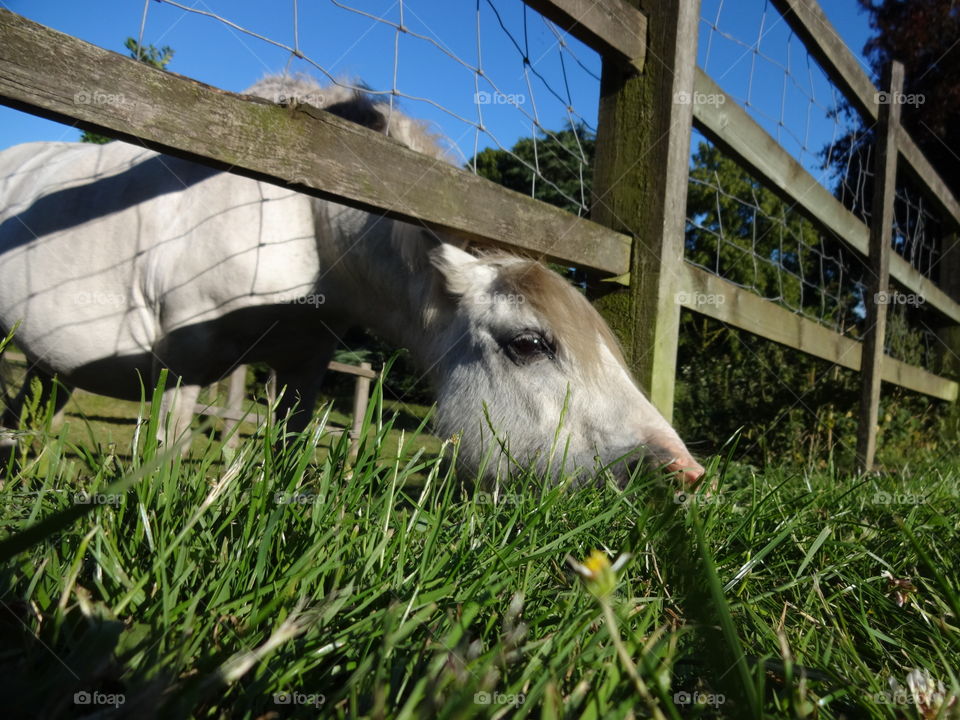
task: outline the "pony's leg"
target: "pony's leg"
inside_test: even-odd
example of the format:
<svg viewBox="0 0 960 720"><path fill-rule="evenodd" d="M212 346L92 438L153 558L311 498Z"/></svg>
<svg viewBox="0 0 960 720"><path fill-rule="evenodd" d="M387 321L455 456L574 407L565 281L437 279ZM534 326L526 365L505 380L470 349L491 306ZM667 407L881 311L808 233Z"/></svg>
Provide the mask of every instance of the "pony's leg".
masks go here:
<svg viewBox="0 0 960 720"><path fill-rule="evenodd" d="M171 445L181 440L189 431L195 412L195 407L202 387L198 385L181 385L165 389L162 396L161 407L159 415L158 440L162 443ZM190 443L185 440L181 452L185 456L189 453Z"/></svg>
<svg viewBox="0 0 960 720"><path fill-rule="evenodd" d="M322 379L322 374L318 373L311 375L293 375L277 371L277 387L283 389L283 395L277 406L276 415L277 420L287 419L286 428L288 432L298 433L303 431L312 418Z"/></svg>
<svg viewBox="0 0 960 720"><path fill-rule="evenodd" d="M286 428L288 432L298 433L303 431L312 418L322 382L329 361L333 354L335 343L331 342L328 348L324 348L324 352L312 356L309 363L303 363L295 366L289 365L275 367L277 374L277 388L282 390L283 394L277 406L276 415L277 420L287 419Z"/></svg>

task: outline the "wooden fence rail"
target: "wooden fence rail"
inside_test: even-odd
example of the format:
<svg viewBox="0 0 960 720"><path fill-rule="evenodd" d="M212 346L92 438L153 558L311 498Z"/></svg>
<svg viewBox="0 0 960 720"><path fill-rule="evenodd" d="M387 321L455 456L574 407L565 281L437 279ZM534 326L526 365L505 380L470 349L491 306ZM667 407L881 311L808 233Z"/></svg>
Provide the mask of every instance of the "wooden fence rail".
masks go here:
<svg viewBox="0 0 960 720"><path fill-rule="evenodd" d="M446 232L610 274L627 287L604 294L596 303L620 335L639 379L663 413L669 417L673 399L680 306L854 370L864 369L863 444L876 437L875 415L881 379L949 402L958 400L958 382L883 355L883 322L874 322L866 346L682 261L690 123L828 235L839 238L871 263L878 288L887 286L887 274L942 315L945 352L960 356L960 287L948 278L941 288L885 245L883 222L870 229L828 192L736 103L678 103L680 93L723 95L722 87L695 66L698 0L647 0L641 13L638 0L524 0L529 5L601 53L603 61L592 220L582 219L407 149L371 131L307 106L284 107L222 91L126 58L0 9L0 103L234 172ZM882 119L878 92L813 0L771 0L835 84L870 123ZM877 171L879 203L890 193L898 157L929 194L949 224L960 229L960 205L892 113L883 112L889 155ZM74 103L78 87L108 87L125 101L108 105ZM960 268L960 247L955 236L943 246L944 267ZM725 304L698 304L691 299L699 293L724 295ZM860 452L861 464L870 467L872 452ZM871 321L883 315L872 307Z"/></svg>
<svg viewBox="0 0 960 720"><path fill-rule="evenodd" d="M220 406L199 401L195 406L195 414L223 418L224 423L221 435L229 445L235 445L238 438L236 433L230 434L240 422L251 422L257 424L266 418L273 403L269 400L267 405L257 405L244 409L247 383L247 366L241 364L225 379L227 387L227 400L225 406ZM352 401L352 423L350 429L327 425L326 433L335 436L348 432L351 440L350 451L351 458L356 456L363 424L369 401L371 382L376 380L379 375L368 362L361 362L358 366L332 361L327 366L327 370L351 375L355 377L354 391ZM28 362L26 356L18 352L6 351L3 356L6 361L26 366Z"/></svg>
<svg viewBox="0 0 960 720"><path fill-rule="evenodd" d="M25 111L233 172L399 219L420 222L441 232L521 249L558 260L619 274L627 271L631 240L602 226L507 189L474 174L413 151L373 131L307 105L283 107L262 99L229 93L97 47L0 8L0 97L3 103ZM76 103L78 88L107 87L123 101L110 104Z"/></svg>

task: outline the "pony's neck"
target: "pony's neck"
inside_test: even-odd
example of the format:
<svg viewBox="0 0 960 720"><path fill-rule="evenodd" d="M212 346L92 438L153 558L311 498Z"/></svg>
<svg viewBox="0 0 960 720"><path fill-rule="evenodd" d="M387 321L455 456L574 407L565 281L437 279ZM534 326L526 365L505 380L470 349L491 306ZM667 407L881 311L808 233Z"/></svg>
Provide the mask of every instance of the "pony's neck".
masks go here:
<svg viewBox="0 0 960 720"><path fill-rule="evenodd" d="M328 206L325 210L331 233L319 233L322 255L327 257L321 283L350 302L339 303L352 324L366 327L391 344L409 349L417 366L426 373L435 365L440 356L438 327L442 327L442 296L426 252L439 240L426 229L360 211Z"/></svg>

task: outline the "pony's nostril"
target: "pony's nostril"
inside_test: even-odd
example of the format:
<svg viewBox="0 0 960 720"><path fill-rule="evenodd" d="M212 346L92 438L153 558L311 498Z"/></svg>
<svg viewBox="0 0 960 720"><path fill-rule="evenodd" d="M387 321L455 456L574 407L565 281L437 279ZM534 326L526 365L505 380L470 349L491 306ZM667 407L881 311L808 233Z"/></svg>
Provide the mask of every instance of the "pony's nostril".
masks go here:
<svg viewBox="0 0 960 720"><path fill-rule="evenodd" d="M635 473L638 469L653 472L659 470L680 479L685 486L694 486L705 473L704 467L689 455L675 457L667 462L660 456L648 456L631 460L625 463L629 474Z"/></svg>

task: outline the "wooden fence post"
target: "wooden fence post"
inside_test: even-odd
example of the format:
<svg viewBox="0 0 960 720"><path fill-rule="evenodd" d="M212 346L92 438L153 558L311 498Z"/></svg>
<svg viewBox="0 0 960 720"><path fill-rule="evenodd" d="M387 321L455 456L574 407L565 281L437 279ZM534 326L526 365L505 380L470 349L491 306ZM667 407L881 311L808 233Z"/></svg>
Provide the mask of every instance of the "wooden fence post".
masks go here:
<svg viewBox="0 0 960 720"><path fill-rule="evenodd" d="M247 365L240 365L233 370L229 376L228 383L228 391L226 407L231 413L241 414L246 388ZM240 423L233 417L224 418L223 429L220 438L226 438L225 443L227 447L236 447L239 442L239 432L234 433L232 437L228 437L233 429Z"/></svg>
<svg viewBox="0 0 960 720"><path fill-rule="evenodd" d="M371 379L363 375L357 375L356 379L353 406L353 422L350 434L350 456L351 460L357 457L358 450L369 399ZM359 367L364 370L372 370L372 365L367 362L361 362Z"/></svg>
<svg viewBox="0 0 960 720"><path fill-rule="evenodd" d="M862 471L870 471L873 467L876 448L879 402L881 387L881 366L884 354L889 282L889 274L897 163L897 138L900 120L900 102L903 86L903 64L893 61L888 71L887 93L880 93L878 97L886 96L886 102L881 102L875 139L877 147L875 158L869 246L869 267L871 275L865 303L866 313L866 325L861 354L861 397L857 444L857 462Z"/></svg>
<svg viewBox="0 0 960 720"><path fill-rule="evenodd" d="M602 72L591 219L633 237L629 288L605 294L594 303L620 338L630 367L653 403L668 420L672 417L680 312L676 296L683 259L693 93L700 1L696 0L644 0L642 10L647 14L648 50L643 71L605 59ZM630 4L640 8L639 0L629 0Z"/></svg>

